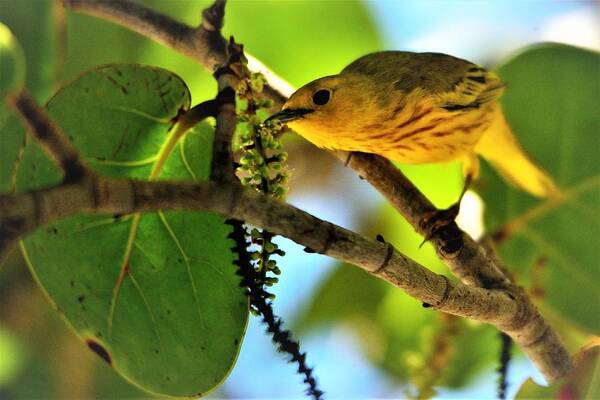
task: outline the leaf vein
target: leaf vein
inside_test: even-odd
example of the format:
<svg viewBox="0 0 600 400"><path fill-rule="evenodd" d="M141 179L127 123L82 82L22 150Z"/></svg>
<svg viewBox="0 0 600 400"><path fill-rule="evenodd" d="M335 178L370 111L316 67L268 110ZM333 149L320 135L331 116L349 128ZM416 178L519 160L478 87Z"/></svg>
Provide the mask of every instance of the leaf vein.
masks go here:
<svg viewBox="0 0 600 400"><path fill-rule="evenodd" d="M186 267L192 290L192 292L195 302L198 314L202 323L204 327L206 327L203 314L202 314L200 306L198 293L190 263L190 259L174 231L168 222L163 212L159 210L158 214L161 221L168 233L170 237L173 241L178 249L184 260Z"/></svg>

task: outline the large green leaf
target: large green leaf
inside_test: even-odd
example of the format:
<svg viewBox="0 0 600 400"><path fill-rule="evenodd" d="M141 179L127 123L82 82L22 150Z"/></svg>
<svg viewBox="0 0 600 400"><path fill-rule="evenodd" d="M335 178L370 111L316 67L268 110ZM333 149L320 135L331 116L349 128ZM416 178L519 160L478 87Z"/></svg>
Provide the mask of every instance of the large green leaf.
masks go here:
<svg viewBox="0 0 600 400"><path fill-rule="evenodd" d="M489 231L494 231L508 224L516 228L501 248L502 255L511 268L519 273L519 283L528 282L530 267L544 259L543 267L535 285L544 289L542 306L554 309L563 319L596 333L600 332L600 292L597 285L600 280L597 251L600 222L600 165L597 160L600 149L600 96L600 54L593 52L558 44L546 44L532 47L520 53L500 68L498 72L508 87L502 101L508 119L523 147L556 179L565 196L558 201L533 198L509 186L487 167L482 170L481 193L486 205L486 222Z"/></svg>
<svg viewBox="0 0 600 400"><path fill-rule="evenodd" d="M41 228L24 240L23 249L35 275L53 303L83 340L128 380L149 391L175 396L192 396L211 390L223 380L234 364L246 326L248 313L247 302L233 265L232 243L227 237L231 230L220 217L211 213L189 212L160 212L141 215L111 215L73 217ZM137 65L122 64L103 67L85 74L61 90L48 104L48 111L92 167L108 176L148 178L160 159L167 159L158 176L162 179L208 179L213 130L205 124L188 133L171 152L165 150L173 118L181 111L189 108L190 99L187 87L177 76L165 70ZM17 171L17 190L36 188L59 182L61 174L37 146L28 143Z"/></svg>

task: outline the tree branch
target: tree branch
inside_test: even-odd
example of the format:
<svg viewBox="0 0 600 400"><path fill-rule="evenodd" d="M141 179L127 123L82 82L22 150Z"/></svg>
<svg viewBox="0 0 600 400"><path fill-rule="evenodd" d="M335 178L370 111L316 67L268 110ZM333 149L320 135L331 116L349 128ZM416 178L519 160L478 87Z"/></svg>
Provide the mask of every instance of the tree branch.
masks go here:
<svg viewBox="0 0 600 400"><path fill-rule="evenodd" d="M212 211L226 217L239 219L290 239L317 252L357 266L393 284L427 305L444 312L492 324L512 337L550 381L562 376L570 369L571 361L554 332L546 323L521 289L513 288L509 290L485 289L466 285L436 274L400 253L390 244L368 239L358 234L313 216L301 210L232 181L226 182L190 183L107 178L98 176L85 168L84 178L74 182L67 182L55 187L18 194L0 194L0 250L6 252L9 244L43 224L72 215L83 213L115 213L122 214L179 209ZM31 107L30 113L21 115L27 120L50 120L40 107ZM32 135L41 142L47 135L43 132L37 132ZM57 127L52 123L53 134L62 136ZM33 127L43 129L48 126L29 122ZM28 95L20 95L14 103L18 104ZM61 147L47 146L52 149Z"/></svg>
<svg viewBox="0 0 600 400"><path fill-rule="evenodd" d="M223 25L224 19L225 6L226 2L225 0L216 0L211 6L202 11L202 27L207 31L215 31L220 32Z"/></svg>
<svg viewBox="0 0 600 400"><path fill-rule="evenodd" d="M296 221L302 215L290 214L289 206L230 185L215 186L178 184L172 188L165 182L119 182L122 190L128 185L135 195L122 197L124 207L135 199L135 211L173 208L208 209L249 222L290 238L322 253L359 266L405 290L414 297L443 311L493 324L513 338L538 366L549 380L563 376L571 367L571 359L562 346L553 330L549 328L521 289L512 284L508 276L504 274L498 260L455 225L436 234L431 240L439 255L459 278L467 284L490 288L502 288L503 291L482 289L452 283L402 256L389 245L378 244L330 224L304 213L304 218L314 226ZM223 19L209 17L214 10L203 14L203 22L195 29L129 0L63 0L66 7L110 20L153 39L197 60L210 71L226 60L225 41L216 28ZM401 172L388 161L379 156L353 153L348 161L348 153L340 152L338 156L381 192L402 215L422 234L426 231L420 224L423 214L436 209ZM285 101L285 97L271 85L264 92L279 106ZM201 199L210 203L200 206L198 197L188 199L185 190L208 197ZM98 182L111 187L118 182L104 179ZM239 199L234 195L241 192ZM231 207L223 209L224 204Z"/></svg>

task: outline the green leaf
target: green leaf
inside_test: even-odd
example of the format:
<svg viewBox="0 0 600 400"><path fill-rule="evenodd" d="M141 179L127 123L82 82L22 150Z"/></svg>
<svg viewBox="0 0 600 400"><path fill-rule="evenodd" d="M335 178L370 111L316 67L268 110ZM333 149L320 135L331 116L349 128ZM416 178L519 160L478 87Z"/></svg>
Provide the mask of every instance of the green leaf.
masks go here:
<svg viewBox="0 0 600 400"><path fill-rule="evenodd" d="M25 363L24 360L24 354L23 344L15 337L3 327L0 327L0 352L3 356L0 359L0 387L6 387L9 382L22 371Z"/></svg>
<svg viewBox="0 0 600 400"><path fill-rule="evenodd" d="M555 178L565 195L559 200L536 199L509 186L485 165L482 172L481 193L486 205L486 222L488 230L494 232L507 224L514 230L501 248L502 255L513 271L517 271L520 284L535 279L534 285L544 288L543 305L552 308L565 320L596 333L600 332L600 321L597 310L600 305L600 293L596 284L600 279L597 256L597 238L600 225L600 165L597 160L600 140L600 120L597 115L600 108L600 55L594 52L558 44L536 45L522 52L501 67L498 71L508 88L502 100L507 117L519 140L532 157ZM532 265L544 265L534 278L530 277Z"/></svg>
<svg viewBox="0 0 600 400"><path fill-rule="evenodd" d="M80 337L126 379L148 391L173 396L193 396L212 390L222 382L234 364L246 326L248 314L247 300L233 266L232 242L227 237L231 230L218 215L200 212L159 212L140 215L107 215L74 217L42 227L24 240L23 249L36 278L58 310L62 313ZM175 115L189 108L190 98L187 87L177 76L165 70L132 64L106 66L86 73L60 91L48 104L48 111L90 165L102 174L118 177L149 178L158 163L166 158L164 166L153 174L162 179L206 180L209 173L212 144L212 129L205 124L190 132L169 152L166 142L175 129L170 129ZM43 187L60 181L62 175L37 146L28 143L17 171L17 190Z"/></svg>
<svg viewBox="0 0 600 400"><path fill-rule="evenodd" d="M596 399L600 398L600 344L597 339L585 347L575 356L575 367L567 376L555 382L548 386L541 386L537 384L531 379L529 379L523 383L516 396L517 399L533 399L537 398L550 399Z"/></svg>

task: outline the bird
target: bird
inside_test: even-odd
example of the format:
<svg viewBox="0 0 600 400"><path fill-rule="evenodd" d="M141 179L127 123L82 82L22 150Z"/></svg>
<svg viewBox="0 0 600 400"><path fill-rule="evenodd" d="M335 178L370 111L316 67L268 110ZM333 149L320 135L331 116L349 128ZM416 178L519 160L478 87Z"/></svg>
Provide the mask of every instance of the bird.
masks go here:
<svg viewBox="0 0 600 400"><path fill-rule="evenodd" d="M317 146L326 149L377 154L402 164L441 163L460 159L465 177L465 184L457 202L446 210L445 219L453 219L458 213L461 199L473 180L479 176L479 155L487 160L505 180L537 197L548 197L560 193L558 187L548 173L534 163L516 139L504 115L499 99L506 86L495 73L469 61L445 54L429 52L383 51L365 55L352 62L338 74L319 78L301 87L288 98L280 110L265 121L278 120Z"/></svg>

